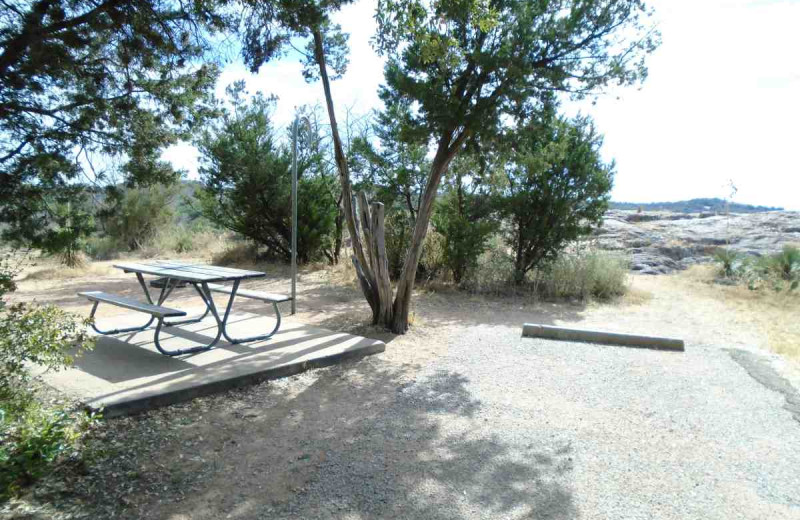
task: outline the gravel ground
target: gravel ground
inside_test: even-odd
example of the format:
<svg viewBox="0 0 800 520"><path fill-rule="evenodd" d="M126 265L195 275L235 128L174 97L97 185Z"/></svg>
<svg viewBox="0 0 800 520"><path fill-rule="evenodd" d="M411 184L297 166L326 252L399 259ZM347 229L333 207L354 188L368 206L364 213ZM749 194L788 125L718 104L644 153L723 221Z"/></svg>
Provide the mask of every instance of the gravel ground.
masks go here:
<svg viewBox="0 0 800 520"><path fill-rule="evenodd" d="M378 518L427 519L687 519L800 519L800 424L796 378L775 373L778 358L755 348L741 325L727 324L720 308L709 302L682 300L681 290L664 285L653 299L636 307L523 307L509 303L476 302L460 296L444 297L419 313L425 317L409 335L389 340L386 354L116 420L97 433L94 458L81 467L46 479L22 500L11 503L0 517L41 519L88 518L194 520L299 518L360 520ZM536 309L538 322L559 321L646 333L676 335L684 329L688 349L681 353L520 338L521 325Z"/></svg>
<svg viewBox="0 0 800 520"><path fill-rule="evenodd" d="M782 408L784 398L750 378L727 353L712 346L690 345L686 354L523 339L516 328L475 326L452 342L449 353L380 403L376 413L350 430L346 448L320 441L312 449L327 453L309 484L283 504L251 511L254 518L537 518L634 519L737 518L768 519L800 518L800 423Z"/></svg>

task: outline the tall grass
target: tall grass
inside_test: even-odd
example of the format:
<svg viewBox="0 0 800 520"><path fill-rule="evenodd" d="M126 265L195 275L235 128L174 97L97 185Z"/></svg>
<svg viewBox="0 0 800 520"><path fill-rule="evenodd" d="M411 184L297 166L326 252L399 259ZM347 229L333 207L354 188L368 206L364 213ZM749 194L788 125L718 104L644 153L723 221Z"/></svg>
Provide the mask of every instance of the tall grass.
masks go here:
<svg viewBox="0 0 800 520"><path fill-rule="evenodd" d="M556 300L584 300L593 299L603 301L610 300L626 293L629 268L628 262L619 255L593 249L586 249L564 251L557 259L528 274L523 285L513 284L514 272L514 264L512 255L500 237L491 238L487 251L479 258L477 268L469 274L468 281L461 286L473 292L489 293L504 295L515 293L523 293L530 294L537 298Z"/></svg>
<svg viewBox="0 0 800 520"><path fill-rule="evenodd" d="M629 264L622 257L607 252L592 250L587 252L562 255L550 264L532 274L532 281L537 295L549 299L588 300L608 301L626 293Z"/></svg>

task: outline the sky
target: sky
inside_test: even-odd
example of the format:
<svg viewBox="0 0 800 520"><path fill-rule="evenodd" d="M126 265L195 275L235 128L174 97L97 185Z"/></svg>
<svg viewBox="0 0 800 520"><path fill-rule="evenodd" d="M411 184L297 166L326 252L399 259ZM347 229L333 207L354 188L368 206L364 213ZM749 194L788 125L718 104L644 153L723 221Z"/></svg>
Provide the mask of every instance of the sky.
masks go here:
<svg viewBox="0 0 800 520"><path fill-rule="evenodd" d="M672 201L700 197L730 197L739 202L800 210L800 131L800 29L800 0L650 0L663 43L648 59L649 76L642 85L612 91L591 102L569 102L564 107L567 114L590 114L605 138L602 156L617 163L612 200L632 202ZM350 36L350 64L344 77L331 85L339 119L344 117L346 106L359 115L381 106L377 91L383 79L383 62L368 43L375 30L373 0L360 0L337 13L336 20ZM238 61L225 66L217 86L218 95L234 80L245 79L249 90L279 96L273 122L278 126L289 125L296 107L324 102L320 83L306 84L301 74L301 65L294 56L264 66L255 76ZM164 157L196 179L197 151L186 143L166 150Z"/></svg>

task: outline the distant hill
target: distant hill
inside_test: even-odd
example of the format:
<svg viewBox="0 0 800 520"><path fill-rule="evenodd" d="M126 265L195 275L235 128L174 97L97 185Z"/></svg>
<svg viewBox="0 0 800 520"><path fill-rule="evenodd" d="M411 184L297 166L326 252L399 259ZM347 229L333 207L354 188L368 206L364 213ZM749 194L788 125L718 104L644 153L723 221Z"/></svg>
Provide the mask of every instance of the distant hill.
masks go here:
<svg viewBox="0 0 800 520"><path fill-rule="evenodd" d="M722 213L726 211L726 203L723 199L717 198L699 198L689 200L670 202L637 203L627 202L616 202L612 201L610 204L610 209L627 210L637 210L640 208L644 211L667 211L685 213L717 212ZM730 204L729 211L733 213L758 213L770 211L781 211L785 208L779 207L756 206L732 202Z"/></svg>

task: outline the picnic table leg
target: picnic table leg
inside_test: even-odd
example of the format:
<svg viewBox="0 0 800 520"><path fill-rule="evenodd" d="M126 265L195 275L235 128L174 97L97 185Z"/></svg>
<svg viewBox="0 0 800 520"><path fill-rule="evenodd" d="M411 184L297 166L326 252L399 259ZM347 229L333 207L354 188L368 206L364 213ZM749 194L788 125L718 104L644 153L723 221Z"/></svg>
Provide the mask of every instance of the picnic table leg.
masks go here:
<svg viewBox="0 0 800 520"><path fill-rule="evenodd" d="M162 329L165 324L163 318L160 318L156 327L154 342L158 351L165 355L171 356L175 356L206 351L211 349L217 344L221 337L224 329L224 325L218 314L209 289L206 282L202 282L201 288L198 288L196 284L193 284L198 291L207 307L207 313L211 312L217 323L218 331L216 336L208 345L202 345L185 349L169 350L163 348L160 342L160 334Z"/></svg>
<svg viewBox="0 0 800 520"><path fill-rule="evenodd" d="M267 334L259 335L243 338L234 338L227 333L227 321L239 286L240 280L235 280L233 284L231 292L222 323L222 334L229 343L234 344L244 343L268 339L278 331L281 323L281 316L279 308L276 302L272 302L276 315L276 324L273 330Z"/></svg>
<svg viewBox="0 0 800 520"><path fill-rule="evenodd" d="M148 328L154 320L154 316L150 316L150 318L145 325L119 329L115 329L107 331L100 330L96 325L93 318L94 318L99 302L95 301L91 310L89 318L91 322L91 326L98 334L105 335L110 335L131 332L139 332Z"/></svg>
<svg viewBox="0 0 800 520"><path fill-rule="evenodd" d="M170 327L182 325L187 324L197 323L201 321L206 318L210 311L208 304L204 296L196 284L192 284L193 288L198 292L206 305L206 308L203 314L198 317L190 318L182 320L176 321L164 321L164 326ZM167 284L169 284L171 280L167 279ZM160 305L164 302L160 300L159 305Z"/></svg>

